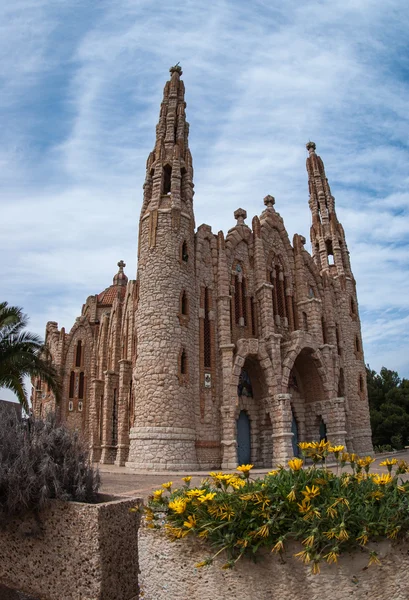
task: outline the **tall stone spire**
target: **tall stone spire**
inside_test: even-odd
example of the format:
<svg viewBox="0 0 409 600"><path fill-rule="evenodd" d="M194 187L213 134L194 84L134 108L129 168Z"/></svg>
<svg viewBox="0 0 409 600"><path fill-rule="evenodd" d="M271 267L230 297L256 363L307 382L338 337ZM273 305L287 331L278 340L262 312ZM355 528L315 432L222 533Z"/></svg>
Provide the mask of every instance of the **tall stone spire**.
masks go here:
<svg viewBox="0 0 409 600"><path fill-rule="evenodd" d="M184 85L180 78L182 71L180 65L170 68L171 79L166 83L157 126L155 148L148 157L143 206L140 219L138 261L138 308L135 318L135 333L138 343L133 378L135 393L135 423L130 434L129 464L135 468L178 469L184 468L197 469L195 414L192 408L192 399L199 397L199 383L197 378L199 357L195 350L197 341L198 305L195 269L195 244L193 202L193 172L191 155L188 146L188 126L185 115Z"/></svg>
<svg viewBox="0 0 409 600"><path fill-rule="evenodd" d="M306 145L309 155L306 162L310 195L309 204L312 214L311 238L313 258L321 272L326 271L333 275L350 275L350 265L344 230L337 218L335 207L335 200L331 193L330 187L325 172L323 161L316 153L316 144L310 141Z"/></svg>
<svg viewBox="0 0 409 600"><path fill-rule="evenodd" d="M170 68L171 78L165 85L158 123L156 127L156 138L154 150L150 154L147 161L143 203L141 217L145 215L147 211L154 211L162 208L174 208L181 209L193 216L192 200L193 196L193 174L192 159L188 144L189 125L186 121L185 108L186 108L184 83L180 78L182 74L182 68L178 64Z"/></svg>

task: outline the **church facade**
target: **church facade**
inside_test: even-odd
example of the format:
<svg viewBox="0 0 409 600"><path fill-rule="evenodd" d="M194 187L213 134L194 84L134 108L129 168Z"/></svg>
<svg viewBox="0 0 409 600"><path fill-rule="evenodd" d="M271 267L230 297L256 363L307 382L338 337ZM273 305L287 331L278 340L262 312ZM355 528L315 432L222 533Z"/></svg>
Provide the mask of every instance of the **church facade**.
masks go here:
<svg viewBox="0 0 409 600"><path fill-rule="evenodd" d="M89 296L69 333L54 322L46 323L46 344L63 378L63 400L56 408L53 395L40 380L33 381L32 404L36 417L55 409L61 421L81 431L90 448L92 460L143 469L167 470L229 468L248 462L268 468L297 454L297 442L326 438L360 454L372 452L365 370L355 280L352 273L344 230L337 218L335 206L322 161L313 142L308 143L307 169L312 223L311 229L312 257L305 248L305 237L296 234L291 244L272 195L264 198L264 211L247 225L247 212L240 208L233 213L236 223L227 233L213 233L209 225L195 227L193 197L193 165L188 143L189 126L185 117L185 92L179 65L170 69L171 78L165 85L154 149L148 157L139 227L137 280L128 280L121 260L112 284L99 294Z"/></svg>

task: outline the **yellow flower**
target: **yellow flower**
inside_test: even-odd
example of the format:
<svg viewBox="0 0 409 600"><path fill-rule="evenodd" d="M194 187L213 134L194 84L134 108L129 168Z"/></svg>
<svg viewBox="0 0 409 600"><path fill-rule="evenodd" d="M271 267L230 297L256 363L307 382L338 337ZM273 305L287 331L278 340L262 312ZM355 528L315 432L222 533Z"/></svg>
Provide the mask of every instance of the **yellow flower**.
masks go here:
<svg viewBox="0 0 409 600"><path fill-rule="evenodd" d="M314 559L311 569L311 573L315 575L320 573L320 568L319 561L315 560Z"/></svg>
<svg viewBox="0 0 409 600"><path fill-rule="evenodd" d="M326 538L328 539L332 539L336 537L336 534L334 529L328 531L323 533Z"/></svg>
<svg viewBox="0 0 409 600"><path fill-rule="evenodd" d="M298 553L294 554L294 557L299 559L306 564L308 564L311 560L311 555L307 548Z"/></svg>
<svg viewBox="0 0 409 600"><path fill-rule="evenodd" d="M184 537L188 534L189 530L186 531L181 528L172 526L173 525L167 524L165 526L165 530L168 537L172 540L180 539Z"/></svg>
<svg viewBox="0 0 409 600"><path fill-rule="evenodd" d="M205 490L195 488L190 490L189 489L186 493L186 496L189 498L198 498L202 496L206 493Z"/></svg>
<svg viewBox="0 0 409 600"><path fill-rule="evenodd" d="M296 495L294 489L293 487L287 496L287 500L288 499L291 501L295 501L296 499Z"/></svg>
<svg viewBox="0 0 409 600"><path fill-rule="evenodd" d="M370 554L370 560L369 558L368 566L372 565L373 564L379 565L381 564L377 554L375 551L371 551Z"/></svg>
<svg viewBox="0 0 409 600"><path fill-rule="evenodd" d="M238 489L246 485L245 481L241 478L235 475L231 475L228 480L226 480L228 485L229 485L235 489Z"/></svg>
<svg viewBox="0 0 409 600"><path fill-rule="evenodd" d="M280 537L276 543L273 547L271 551L272 553L276 552L280 552L283 551L284 548L283 543L283 538Z"/></svg>
<svg viewBox="0 0 409 600"><path fill-rule="evenodd" d="M288 461L288 465L292 471L298 471L302 468L303 464L303 460L298 458L294 458L294 459Z"/></svg>
<svg viewBox="0 0 409 600"><path fill-rule="evenodd" d="M183 524L186 528L190 529L196 526L197 523L196 518L194 515L189 515L189 516L186 522L185 520Z"/></svg>
<svg viewBox="0 0 409 600"><path fill-rule="evenodd" d="M201 538L207 538L209 533L209 531L205 529L203 530L197 535Z"/></svg>
<svg viewBox="0 0 409 600"><path fill-rule="evenodd" d="M308 513L311 509L311 507L310 502L308 498L303 498L305 499L301 502L303 503L298 503L299 511L301 513Z"/></svg>
<svg viewBox="0 0 409 600"><path fill-rule="evenodd" d="M302 541L302 544L309 547L312 547L314 543L314 539L315 539L314 535L310 535Z"/></svg>
<svg viewBox="0 0 409 600"><path fill-rule="evenodd" d="M362 534L356 538L360 545L364 546L366 545L368 541L368 537L367 532L365 529Z"/></svg>
<svg viewBox="0 0 409 600"><path fill-rule="evenodd" d="M334 550L333 550L324 556L329 564L333 563L337 563L339 555L339 553Z"/></svg>
<svg viewBox="0 0 409 600"><path fill-rule="evenodd" d="M162 499L162 495L164 491L165 490L159 489L157 490L155 490L152 495L154 500L157 501Z"/></svg>
<svg viewBox="0 0 409 600"><path fill-rule="evenodd" d="M189 483L191 481L192 477L190 476L185 476L187 477L183 477L182 479L185 483Z"/></svg>
<svg viewBox="0 0 409 600"><path fill-rule="evenodd" d="M306 450L313 447L311 442L301 442L297 444L301 450Z"/></svg>
<svg viewBox="0 0 409 600"><path fill-rule="evenodd" d="M279 472L279 470L273 470L267 473L269 474L266 475L272 476L276 476Z"/></svg>
<svg viewBox="0 0 409 600"><path fill-rule="evenodd" d="M387 537L391 539L397 538L396 537L401 528L401 526L396 526L395 528L388 533Z"/></svg>
<svg viewBox="0 0 409 600"><path fill-rule="evenodd" d="M187 504L186 500L185 500L181 498L178 498L174 500L169 502L169 508L178 514L182 514L186 509Z"/></svg>
<svg viewBox="0 0 409 600"><path fill-rule="evenodd" d="M387 474L381 474L383 475L376 474L373 478L374 483L378 485L386 485L392 482L393 479L389 473Z"/></svg>
<svg viewBox="0 0 409 600"><path fill-rule="evenodd" d="M238 471L243 473L246 478L248 478L251 470L254 466L255 465L249 464L244 464L237 467L237 469Z"/></svg>
<svg viewBox="0 0 409 600"><path fill-rule="evenodd" d="M311 488L308 486L306 486L306 488L302 493L307 501L307 499L309 500L313 498L314 498L320 494L320 491L318 487L313 485L312 484Z"/></svg>
<svg viewBox="0 0 409 600"><path fill-rule="evenodd" d="M170 482L164 483L163 482L162 487L168 490L170 490L172 486L173 482L169 481Z"/></svg>
<svg viewBox="0 0 409 600"><path fill-rule="evenodd" d="M198 500L203 503L209 501L213 500L213 499L216 495L215 491L211 493L208 493L202 496L198 497ZM169 505L170 507L170 504Z"/></svg>
<svg viewBox="0 0 409 600"><path fill-rule="evenodd" d="M341 541L345 541L349 539L349 535L345 528L345 527L344 523L341 523L340 529L337 535L335 536Z"/></svg>
<svg viewBox="0 0 409 600"><path fill-rule="evenodd" d="M395 458L391 459L386 459L378 464L381 466L392 466L398 463L398 460Z"/></svg>
<svg viewBox="0 0 409 600"><path fill-rule="evenodd" d="M331 506L327 508L326 512L329 517L333 519L334 518L338 515L337 510L331 504Z"/></svg>
<svg viewBox="0 0 409 600"><path fill-rule="evenodd" d="M345 448L346 447L342 445L339 445L335 446L330 446L328 450L330 453L339 454L339 452L343 452Z"/></svg>
<svg viewBox="0 0 409 600"><path fill-rule="evenodd" d="M269 528L268 524L264 524L255 532L254 537L267 537L269 533Z"/></svg>
<svg viewBox="0 0 409 600"><path fill-rule="evenodd" d="M209 564L207 560L205 560L195 564L196 569L197 568L201 568Z"/></svg>
<svg viewBox="0 0 409 600"><path fill-rule="evenodd" d="M398 461L395 457L394 459L387 459L381 462L380 465L381 466L386 466L388 470L389 473L391 473L392 469L392 467L398 463Z"/></svg>

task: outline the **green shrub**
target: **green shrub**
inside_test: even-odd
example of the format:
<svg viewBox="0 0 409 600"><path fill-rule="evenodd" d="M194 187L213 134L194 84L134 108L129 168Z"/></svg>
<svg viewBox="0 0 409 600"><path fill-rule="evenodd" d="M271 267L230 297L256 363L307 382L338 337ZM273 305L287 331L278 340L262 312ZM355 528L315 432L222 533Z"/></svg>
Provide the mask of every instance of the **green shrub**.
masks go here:
<svg viewBox="0 0 409 600"><path fill-rule="evenodd" d="M354 454L343 453L343 446L331 447L328 442L299 444L305 456L313 460L314 466L304 469L302 459L294 459L288 462L289 470L281 466L263 478L251 479L252 464L238 467L240 474L210 473L198 488L190 489L190 477L184 478L184 485L175 490L171 481L165 484L151 496L146 512L147 525L151 528L163 527L171 541L193 535L208 541L213 554L195 566L200 567L210 564L216 555L222 552L227 554L226 568L233 567L242 556L256 556L259 549L263 547L278 553L283 552L288 541L295 540L301 543L300 551L294 555L310 566L313 573L319 572L321 562L336 563L341 553L358 547L368 552L369 564L380 562L376 553L367 548L369 543L385 537L393 539L403 535L409 530L409 482L399 481L398 474L407 472L408 466L404 461L389 458L381 463L389 472L381 475L369 473L373 457L360 458ZM338 464L337 474L320 465L331 450ZM347 472L342 470L345 465L349 467Z"/></svg>
<svg viewBox="0 0 409 600"><path fill-rule="evenodd" d="M403 448L403 439L401 434L399 433L394 435L391 438L391 444L394 449L398 450L402 450Z"/></svg>
<svg viewBox="0 0 409 600"><path fill-rule="evenodd" d="M46 506L50 499L72 500L86 502L95 502L100 484L99 471L93 469L89 462L87 453L77 434L62 426L57 426L54 415L49 416L45 421L32 419L26 422L19 421L14 414L0 409L0 522L6 522L10 517L29 512L37 513Z"/></svg>

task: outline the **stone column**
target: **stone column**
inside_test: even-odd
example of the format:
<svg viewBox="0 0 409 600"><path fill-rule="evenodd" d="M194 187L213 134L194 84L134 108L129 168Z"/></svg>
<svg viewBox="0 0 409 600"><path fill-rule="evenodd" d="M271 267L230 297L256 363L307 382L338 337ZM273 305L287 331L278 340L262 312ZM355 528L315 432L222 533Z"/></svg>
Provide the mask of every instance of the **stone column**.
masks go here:
<svg viewBox="0 0 409 600"><path fill-rule="evenodd" d="M346 439L347 434L346 427L346 423L345 402L343 397L337 397L325 403L326 411L327 439L334 445L342 445L347 446Z"/></svg>
<svg viewBox="0 0 409 600"><path fill-rule="evenodd" d="M273 464L284 463L293 457L293 451L292 444L293 434L291 431L292 420L291 401L291 394L277 394L274 396L273 407L273 414L274 416L272 440L273 438Z"/></svg>
<svg viewBox="0 0 409 600"><path fill-rule="evenodd" d="M226 344L220 346L222 362L223 399L221 408L222 426L222 437L221 441L222 453L222 469L234 469L237 465L237 445L236 422L237 390L233 390L230 383L232 371L234 344Z"/></svg>
<svg viewBox="0 0 409 600"><path fill-rule="evenodd" d="M89 440L90 444L90 462L98 462L101 457L100 421L103 417L102 412L103 403L101 403L101 396L103 396L103 381L99 379L92 379L91 384L90 402L89 411L89 426L90 436Z"/></svg>
<svg viewBox="0 0 409 600"><path fill-rule="evenodd" d="M117 377L114 371L105 371L104 400L104 405L102 418L103 426L101 445L101 457L100 462L103 464L114 464L114 458L115 450L112 444L112 432L113 393L115 386L115 380Z"/></svg>
<svg viewBox="0 0 409 600"><path fill-rule="evenodd" d="M129 448L129 397L130 383L132 375L132 364L130 360L123 359L119 361L119 383L118 406L118 443L115 464L119 466L124 466L128 458Z"/></svg>

